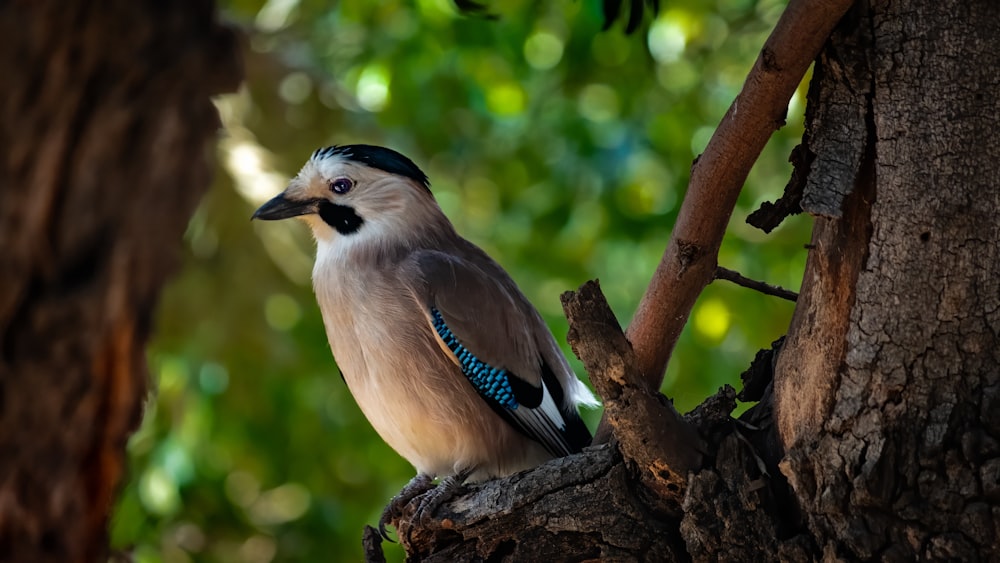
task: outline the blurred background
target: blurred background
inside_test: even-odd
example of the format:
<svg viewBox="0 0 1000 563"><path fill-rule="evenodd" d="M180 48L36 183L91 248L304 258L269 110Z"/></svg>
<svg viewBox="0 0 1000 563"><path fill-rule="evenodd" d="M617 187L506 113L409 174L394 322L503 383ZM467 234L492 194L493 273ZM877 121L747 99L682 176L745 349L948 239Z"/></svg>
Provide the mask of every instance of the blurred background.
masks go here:
<svg viewBox="0 0 1000 563"><path fill-rule="evenodd" d="M409 156L430 175L435 196L460 231L507 268L564 344L566 329L558 295L597 277L622 324L627 325L663 250L686 187L691 161L700 153L737 91L785 3L773 0L670 0L632 36L622 34L622 23L603 33L600 0L504 1L489 5L496 21L460 15L449 0L384 1L221 0L224 16L247 31L247 80L241 92L216 100L224 125L218 148L216 181L191 222L184 241L184 267L164 293L148 358L155 391L147 406L143 426L130 441L130 474L113 519L112 542L142 562L229 561L360 561L361 527L375 523L384 505L415 472L380 440L355 406L333 362L309 283L314 245L305 226L296 222L250 223L252 210L282 189L315 148L332 144L369 143L387 145ZM685 413L726 382L735 386L756 351L784 333L794 306L721 281L704 291L673 356L662 391ZM747 181L721 251L720 264L752 277L798 290L811 222L794 216L769 237L743 223L761 201L779 197L791 171L786 159L801 135L804 86L789 105L788 125L775 136ZM402 560L398 546L386 545L389 559ZM584 413L593 430L601 412ZM565 346L578 374L584 370Z"/></svg>

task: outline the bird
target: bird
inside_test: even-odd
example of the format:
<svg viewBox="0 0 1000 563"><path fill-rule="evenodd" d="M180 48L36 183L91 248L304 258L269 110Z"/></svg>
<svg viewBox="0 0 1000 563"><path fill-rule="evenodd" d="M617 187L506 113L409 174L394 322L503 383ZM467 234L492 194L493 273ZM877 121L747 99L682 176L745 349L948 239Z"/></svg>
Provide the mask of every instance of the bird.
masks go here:
<svg viewBox="0 0 1000 563"><path fill-rule="evenodd" d="M593 394L572 370L549 328L507 272L482 249L459 235L434 198L427 175L410 159L392 149L374 145L352 144L318 148L284 190L255 210L252 219L275 220L297 217L309 225L318 246L311 279L333 357L357 405L380 437L418 472L385 509L378 526L386 539L385 525L401 514L402 507L419 496L416 514L424 518L465 483L476 483L532 468L548 460L580 452L592 439L577 409L599 405Z"/></svg>

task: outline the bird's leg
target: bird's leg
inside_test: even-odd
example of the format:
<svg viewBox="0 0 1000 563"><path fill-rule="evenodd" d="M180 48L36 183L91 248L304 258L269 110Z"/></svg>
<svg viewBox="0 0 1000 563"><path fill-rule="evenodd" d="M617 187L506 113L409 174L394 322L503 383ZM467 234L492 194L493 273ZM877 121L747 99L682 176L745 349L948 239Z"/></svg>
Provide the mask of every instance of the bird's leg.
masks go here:
<svg viewBox="0 0 1000 563"><path fill-rule="evenodd" d="M425 492L416 500L417 508L409 519L399 519L397 527L397 535L404 546L413 542L412 534L415 524L425 525L433 513L445 502L452 498L461 487L464 482L472 472L471 468L453 475L442 478L436 487Z"/></svg>
<svg viewBox="0 0 1000 563"><path fill-rule="evenodd" d="M458 492L462 485L472 472L472 468L468 468L441 479L437 487L424 493L419 500L418 506L412 520L416 522L422 523L428 518L444 503L451 499Z"/></svg>
<svg viewBox="0 0 1000 563"><path fill-rule="evenodd" d="M423 473L419 473L407 483L401 491L394 497L390 501L383 511L379 521L378 529L381 536L388 541L392 541L388 536L385 528L386 524L389 524L401 517L404 507L413 499L428 492L432 487L433 478L429 475Z"/></svg>

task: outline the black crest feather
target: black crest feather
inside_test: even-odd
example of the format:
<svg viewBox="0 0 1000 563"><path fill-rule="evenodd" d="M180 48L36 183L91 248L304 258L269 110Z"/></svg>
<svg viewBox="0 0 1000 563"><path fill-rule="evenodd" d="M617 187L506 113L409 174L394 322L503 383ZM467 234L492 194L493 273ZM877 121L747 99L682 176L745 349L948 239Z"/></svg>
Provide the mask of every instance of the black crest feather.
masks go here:
<svg viewBox="0 0 1000 563"><path fill-rule="evenodd" d="M335 146L318 149L312 155L311 160L321 160L333 156L339 156L347 160L363 164L367 166L409 178L414 180L429 190L430 182L425 173L410 159L394 150L380 146L360 144Z"/></svg>

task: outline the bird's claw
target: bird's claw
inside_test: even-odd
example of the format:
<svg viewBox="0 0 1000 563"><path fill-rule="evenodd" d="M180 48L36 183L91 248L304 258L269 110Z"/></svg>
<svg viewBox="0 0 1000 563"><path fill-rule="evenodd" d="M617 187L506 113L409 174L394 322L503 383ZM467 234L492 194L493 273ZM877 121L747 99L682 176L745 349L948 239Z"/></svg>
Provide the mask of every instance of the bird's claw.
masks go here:
<svg viewBox="0 0 1000 563"><path fill-rule="evenodd" d="M386 524L392 521L393 514L395 513L390 509L394 507L390 506L386 506L381 515L378 524L378 530L380 537L389 542L394 543L396 542L390 538L386 529Z"/></svg>
<svg viewBox="0 0 1000 563"><path fill-rule="evenodd" d="M393 542L389 537L386 528L386 524L391 524L402 516L404 508L415 498L423 495L433 488L432 479L429 475L423 474L418 474L394 497L390 501L383 511L379 519L378 530L383 539Z"/></svg>
<svg viewBox="0 0 1000 563"><path fill-rule="evenodd" d="M453 498L471 472L467 470L454 475L443 478L437 486L433 486L431 476L420 474L410 481L397 496L393 498L383 511L379 521L379 533L385 539L391 542L385 529L386 524L396 523L397 537L401 538L408 537L411 528L414 523L424 525L436 510L447 501ZM405 507L413 500L417 500L417 505L411 518L406 521L402 519Z"/></svg>
<svg viewBox="0 0 1000 563"><path fill-rule="evenodd" d="M412 521L422 524L446 501L453 496L460 485L460 482L456 482L453 477L447 477L441 481L439 485L433 489L426 492L419 498L417 507L412 519Z"/></svg>

